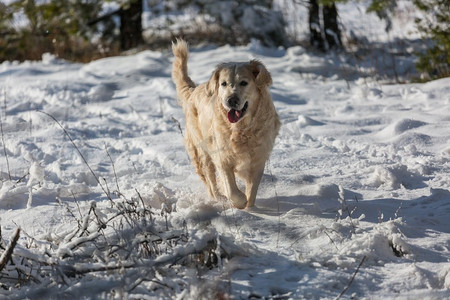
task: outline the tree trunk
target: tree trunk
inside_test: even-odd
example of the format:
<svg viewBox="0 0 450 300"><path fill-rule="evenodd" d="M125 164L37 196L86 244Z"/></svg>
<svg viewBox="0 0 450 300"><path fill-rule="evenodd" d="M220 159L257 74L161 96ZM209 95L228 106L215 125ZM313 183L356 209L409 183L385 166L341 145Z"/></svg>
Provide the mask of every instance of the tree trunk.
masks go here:
<svg viewBox="0 0 450 300"><path fill-rule="evenodd" d="M323 5L323 15L324 25L325 37L328 44L328 49L336 48L341 46L341 34L338 26L337 17L338 16L336 7L334 2L330 5Z"/></svg>
<svg viewBox="0 0 450 300"><path fill-rule="evenodd" d="M121 50L128 50L134 48L143 43L142 32L142 20L143 4L142 0L131 0L128 8L120 10L120 34Z"/></svg>
<svg viewBox="0 0 450 300"><path fill-rule="evenodd" d="M309 20L310 40L310 44L314 47L320 50L324 50L324 42L322 38L320 21L319 10L319 6L317 2L317 0L309 0Z"/></svg>

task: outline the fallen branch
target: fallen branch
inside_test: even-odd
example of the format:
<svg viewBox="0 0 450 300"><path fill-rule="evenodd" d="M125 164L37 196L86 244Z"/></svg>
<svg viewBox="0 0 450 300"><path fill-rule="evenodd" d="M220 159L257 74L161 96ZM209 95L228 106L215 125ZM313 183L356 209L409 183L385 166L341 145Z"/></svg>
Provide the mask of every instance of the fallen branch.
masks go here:
<svg viewBox="0 0 450 300"><path fill-rule="evenodd" d="M129 260L129 261L102 263L95 263L89 262L85 263L65 264L60 264L59 266L65 275L72 277L78 275L84 275L89 273L102 272L121 270L136 268L145 268L143 269L155 268L166 265L172 266L182 259L189 257L189 256L202 253L208 246L211 241L215 241L215 235L211 235L206 241L198 241L190 246L181 245L173 249L173 253L161 255L155 259L141 259L138 261Z"/></svg>
<svg viewBox="0 0 450 300"><path fill-rule="evenodd" d="M0 273L6 265L6 264L11 258L14 249L20 236L20 228L17 228L9 244L6 249L2 254L0 258Z"/></svg>

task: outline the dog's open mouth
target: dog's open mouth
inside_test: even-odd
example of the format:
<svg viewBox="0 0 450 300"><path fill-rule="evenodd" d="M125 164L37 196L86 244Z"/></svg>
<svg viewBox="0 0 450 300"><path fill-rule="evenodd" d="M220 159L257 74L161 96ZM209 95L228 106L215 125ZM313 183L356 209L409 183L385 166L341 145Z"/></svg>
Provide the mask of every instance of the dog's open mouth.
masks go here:
<svg viewBox="0 0 450 300"><path fill-rule="evenodd" d="M238 110L232 109L228 111L227 116L228 119L230 123L235 123L239 121L244 115L248 107L248 103L247 101L242 109L243 110Z"/></svg>

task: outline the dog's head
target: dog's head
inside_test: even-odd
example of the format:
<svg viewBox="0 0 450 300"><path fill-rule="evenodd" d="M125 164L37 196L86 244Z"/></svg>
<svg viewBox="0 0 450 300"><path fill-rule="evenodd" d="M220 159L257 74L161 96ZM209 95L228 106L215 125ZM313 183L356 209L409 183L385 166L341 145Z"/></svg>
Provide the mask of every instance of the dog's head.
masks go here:
<svg viewBox="0 0 450 300"><path fill-rule="evenodd" d="M220 101L223 108L226 112L228 121L235 124L251 111L255 111L257 105L262 92L268 88L272 83L272 79L269 73L263 64L255 59L247 63L223 63L218 66L211 77L206 86L209 96L215 95L218 101Z"/></svg>

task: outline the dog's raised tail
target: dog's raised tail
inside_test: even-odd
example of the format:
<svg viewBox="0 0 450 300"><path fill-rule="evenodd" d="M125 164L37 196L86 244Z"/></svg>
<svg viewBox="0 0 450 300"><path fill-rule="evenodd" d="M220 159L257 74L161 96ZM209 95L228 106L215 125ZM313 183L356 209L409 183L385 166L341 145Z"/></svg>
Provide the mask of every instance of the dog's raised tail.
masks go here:
<svg viewBox="0 0 450 300"><path fill-rule="evenodd" d="M182 101L186 101L189 97L196 86L189 76L188 73L187 63L189 54L188 49L188 45L185 41L181 39L177 39L176 42L172 43L172 49L175 59L173 63L172 72L172 78L175 82L178 98Z"/></svg>

